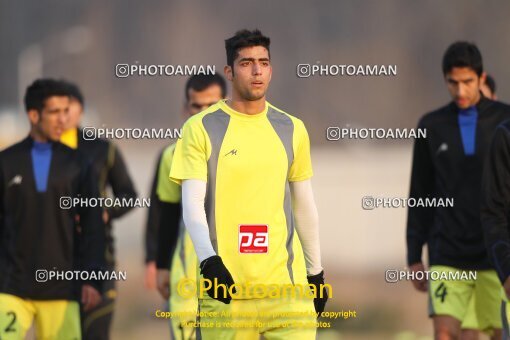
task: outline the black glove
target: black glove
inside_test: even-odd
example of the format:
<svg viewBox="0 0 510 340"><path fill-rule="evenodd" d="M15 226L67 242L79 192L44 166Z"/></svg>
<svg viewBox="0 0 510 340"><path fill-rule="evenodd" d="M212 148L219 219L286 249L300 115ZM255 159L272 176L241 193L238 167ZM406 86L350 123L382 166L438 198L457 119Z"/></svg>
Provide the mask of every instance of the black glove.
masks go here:
<svg viewBox="0 0 510 340"><path fill-rule="evenodd" d="M324 285L324 270L321 273L307 277L309 283L315 287L316 295L314 299L314 305L316 313L322 313L325 308L326 302L328 299L327 291L325 287L322 287L322 298L321 295L321 285Z"/></svg>
<svg viewBox="0 0 510 340"><path fill-rule="evenodd" d="M211 289L207 290L208 295L212 298L222 302L226 304L229 304L232 298L230 295L229 290L230 286L234 285L233 279L230 273L223 263L221 257L217 255L208 258L201 262L200 266L201 272L204 278L210 280L212 285ZM226 293L226 297L224 297L224 290L222 286L217 289L217 296L215 296L214 281L216 277L218 285L223 283L227 289ZM233 293L236 293L235 288L233 288Z"/></svg>

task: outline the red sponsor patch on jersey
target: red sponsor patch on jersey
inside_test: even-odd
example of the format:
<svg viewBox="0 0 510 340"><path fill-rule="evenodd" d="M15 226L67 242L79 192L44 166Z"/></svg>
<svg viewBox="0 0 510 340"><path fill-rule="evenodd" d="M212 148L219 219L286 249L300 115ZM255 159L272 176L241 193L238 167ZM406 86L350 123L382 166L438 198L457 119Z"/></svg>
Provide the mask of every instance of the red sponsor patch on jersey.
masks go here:
<svg viewBox="0 0 510 340"><path fill-rule="evenodd" d="M239 225L239 253L268 253L268 225Z"/></svg>

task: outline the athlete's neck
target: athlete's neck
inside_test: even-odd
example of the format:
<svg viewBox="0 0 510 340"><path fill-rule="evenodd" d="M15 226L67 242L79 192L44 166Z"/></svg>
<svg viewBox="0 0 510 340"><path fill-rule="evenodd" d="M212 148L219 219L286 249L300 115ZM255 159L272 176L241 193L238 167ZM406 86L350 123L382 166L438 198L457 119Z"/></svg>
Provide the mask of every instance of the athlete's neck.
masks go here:
<svg viewBox="0 0 510 340"><path fill-rule="evenodd" d="M50 141L48 138L38 132L33 129L30 132L30 137L35 141L41 143L46 143Z"/></svg>
<svg viewBox="0 0 510 340"><path fill-rule="evenodd" d="M265 102L265 96L259 99L254 101L250 101L243 99L239 98L235 98L234 95L231 101L230 99L229 106L235 111L250 115L254 115L262 112L265 108L266 103Z"/></svg>

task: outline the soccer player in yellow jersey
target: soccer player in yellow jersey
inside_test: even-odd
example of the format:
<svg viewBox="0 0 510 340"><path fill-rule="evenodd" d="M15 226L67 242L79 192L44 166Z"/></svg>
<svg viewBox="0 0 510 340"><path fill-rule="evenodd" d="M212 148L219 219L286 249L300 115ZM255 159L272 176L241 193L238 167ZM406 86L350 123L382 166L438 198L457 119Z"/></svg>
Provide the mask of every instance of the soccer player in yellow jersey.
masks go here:
<svg viewBox="0 0 510 340"><path fill-rule="evenodd" d="M172 180L182 185L183 218L193 243L200 265L200 279L215 283L216 292L207 288L207 294L199 294L199 316L197 320L197 339L258 339L260 335L267 339L316 339L316 313L324 311L327 295L321 285L324 281L321 263L317 213L311 185L312 169L308 134L302 121L276 108L265 100L272 73L269 48L270 40L259 31L241 30L225 41L227 56L226 77L232 84L232 100L221 101L189 119L184 125L182 138L177 142L170 174ZM316 291L315 298L305 294L266 294L275 287L289 287L303 287ZM199 282L201 288L207 287L207 283ZM288 317L293 313L300 317Z"/></svg>
<svg viewBox="0 0 510 340"><path fill-rule="evenodd" d="M196 298L185 298L177 293L177 285L182 279L196 280L198 264L196 255L190 238L181 221L181 187L168 178L171 166L176 143L172 144L165 148L158 162L158 168L151 195L154 199L155 204L150 209L158 208L158 216L147 222L147 234L146 239L148 243L147 254L151 256L157 269L157 288L164 299L169 301L169 311L176 313L182 313L181 317L171 318L170 330L173 339L195 339L196 334L194 325L186 326L194 321L198 306ZM195 75L189 78L185 87L185 103L183 113L186 119L226 97L226 84L224 78L218 74L212 75Z"/></svg>

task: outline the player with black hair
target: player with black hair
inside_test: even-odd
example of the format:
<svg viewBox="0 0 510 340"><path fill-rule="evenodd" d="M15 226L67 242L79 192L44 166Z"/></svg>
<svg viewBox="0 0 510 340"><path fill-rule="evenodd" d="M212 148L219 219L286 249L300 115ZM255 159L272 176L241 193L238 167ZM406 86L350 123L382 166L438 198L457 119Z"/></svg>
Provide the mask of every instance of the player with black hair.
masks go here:
<svg viewBox="0 0 510 340"><path fill-rule="evenodd" d="M175 148L175 142L166 147L158 158L156 169L151 191L151 203L146 228L146 286L152 280L163 298L169 302L169 309L173 312L182 312L182 316L171 318L170 330L173 339L194 339L196 335L194 327L188 325L194 321L197 308L197 298L184 298L177 293L177 285L180 279L196 280L197 264L197 258L189 236L182 223L181 191L179 185L169 180L169 175ZM187 81L185 87L185 99L182 116L186 119L216 103L226 97L226 84L224 79L221 75L215 74L213 75L193 75Z"/></svg>
<svg viewBox="0 0 510 340"><path fill-rule="evenodd" d="M26 90L25 105L31 127L29 136L22 141L0 152L0 339L23 339L35 319L37 339L81 339L79 300L87 311L93 309L100 301L101 282L96 280L84 281L58 279L58 274L50 275L54 271L69 272L78 270L95 271L104 269L104 237L100 209L96 207L72 206L70 199L79 197L83 199L98 197L97 182L88 160L80 153L60 143L59 140L67 122L69 103L69 89L62 82L51 79L40 79L33 82ZM78 235L75 223L78 214L81 231Z"/></svg>
<svg viewBox="0 0 510 340"><path fill-rule="evenodd" d="M318 217L311 185L312 170L309 138L303 122L266 102L266 94L271 78L270 39L257 30L241 30L225 41L227 64L224 69L226 77L232 84L232 98L218 103L188 119L183 128L183 137L177 142L170 174L171 179L182 186L183 220L191 238L200 263L200 279L212 284L205 295L199 297L199 311L205 314L198 319L197 337L204 339L259 339L260 335L270 339L316 339L316 315L324 310L327 296L324 286L324 272L321 264ZM279 289L299 286L309 288L308 284L316 290L316 297L295 295L259 296L258 286ZM301 318L285 317L268 320L267 315L279 313L297 313ZM241 327L237 322L260 323L260 327ZM247 287L237 292L235 284ZM240 318L235 315L239 312L246 313ZM306 323L309 327L299 327L300 323ZM214 327L200 327L211 323ZM216 312L218 317L210 316Z"/></svg>
<svg viewBox="0 0 510 340"><path fill-rule="evenodd" d="M477 337L479 331L487 332L497 339L501 338L501 320L499 316L501 285L490 261L484 244L480 213L480 202L483 161L488 151L491 139L498 125L510 117L510 109L507 105L487 99L480 93L480 87L485 78L481 53L473 43L457 42L449 46L443 57L442 70L452 102L422 117L418 124L418 128L427 130L427 138L415 140L411 179L410 198L453 198L455 207L413 207L408 209L407 233L407 261L411 271L423 271L422 249L425 244L428 248L430 270L441 273L441 279L436 281L414 280L413 285L418 291L429 292L429 315L433 318L435 337L439 339L452 339ZM477 280L447 280L442 278L472 270L477 272Z"/></svg>
<svg viewBox="0 0 510 340"><path fill-rule="evenodd" d="M93 139L85 138L83 130L80 126L85 106L84 97L79 87L75 84L64 80L63 85L67 86L70 99L68 114L68 120L61 138L61 142L72 148L77 149L86 156L91 163L97 180L96 187L102 197L108 197L107 192L110 188L114 197L127 200L136 198L137 194L122 155L118 147L111 142L103 139ZM82 311L82 335L84 340L104 340L109 339L117 293L115 281L111 280L104 282L102 289L102 302L92 310ZM109 207L102 210L102 216L104 223L104 232L106 243L103 251L106 261L106 269L114 272L116 265L114 239L112 222L121 217L131 210L131 207Z"/></svg>

